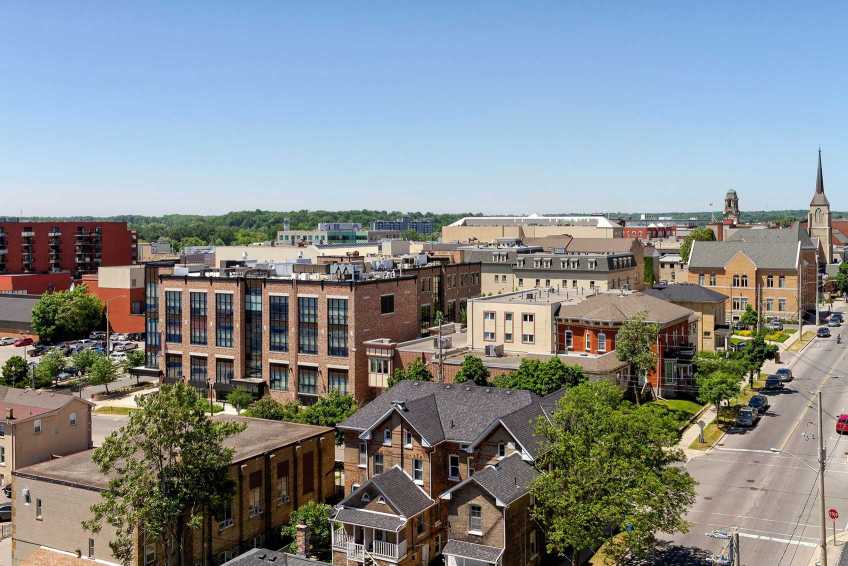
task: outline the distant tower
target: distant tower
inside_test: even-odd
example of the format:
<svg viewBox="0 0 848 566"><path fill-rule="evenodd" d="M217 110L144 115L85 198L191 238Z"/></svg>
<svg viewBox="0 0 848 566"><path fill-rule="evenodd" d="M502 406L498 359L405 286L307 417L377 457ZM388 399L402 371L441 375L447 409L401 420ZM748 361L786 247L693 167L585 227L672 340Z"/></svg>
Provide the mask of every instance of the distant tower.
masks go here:
<svg viewBox="0 0 848 566"><path fill-rule="evenodd" d="M724 203L724 219L725 223L738 224L740 219L739 204L738 196L735 190L731 189L726 193Z"/></svg>
<svg viewBox="0 0 848 566"><path fill-rule="evenodd" d="M808 216L808 228L810 237L819 239L820 252L823 256L827 263L832 263L833 254L832 237L832 230L830 206L824 191L821 156L821 149L819 149L818 160L818 166L815 192L810 204L810 208Z"/></svg>

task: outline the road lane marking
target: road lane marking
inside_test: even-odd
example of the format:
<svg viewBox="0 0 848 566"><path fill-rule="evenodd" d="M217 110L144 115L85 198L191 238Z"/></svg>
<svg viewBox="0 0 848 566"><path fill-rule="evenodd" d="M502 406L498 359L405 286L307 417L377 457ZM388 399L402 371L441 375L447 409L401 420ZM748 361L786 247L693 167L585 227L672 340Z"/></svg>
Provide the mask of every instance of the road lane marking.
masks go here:
<svg viewBox="0 0 848 566"><path fill-rule="evenodd" d="M771 537L742 532L738 532L739 536L746 538L779 543L789 545L798 545L806 547L814 548L818 546L817 543L798 540L792 540L783 538Z"/></svg>
<svg viewBox="0 0 848 566"><path fill-rule="evenodd" d="M773 450L759 449L735 448L716 447L714 451L735 452L758 453L777 455L778 453L771 451Z"/></svg>

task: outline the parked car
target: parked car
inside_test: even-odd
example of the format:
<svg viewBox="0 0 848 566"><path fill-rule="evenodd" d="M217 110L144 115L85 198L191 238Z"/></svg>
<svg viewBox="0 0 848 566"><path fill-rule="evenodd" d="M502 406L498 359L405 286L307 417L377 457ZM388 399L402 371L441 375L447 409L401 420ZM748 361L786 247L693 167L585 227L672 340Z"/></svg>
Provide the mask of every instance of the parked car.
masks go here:
<svg viewBox="0 0 848 566"><path fill-rule="evenodd" d="M842 414L838 417L835 429L838 434L843 434L848 433L848 414Z"/></svg>
<svg viewBox="0 0 848 566"><path fill-rule="evenodd" d="M97 340L104 339L106 335L105 331L93 331L88 337L92 340Z"/></svg>
<svg viewBox="0 0 848 566"><path fill-rule="evenodd" d="M767 397L761 394L757 394L752 397L749 401L748 406L756 411L761 414L765 414L771 406Z"/></svg>
<svg viewBox="0 0 848 566"><path fill-rule="evenodd" d="M784 385L779 376L775 375L769 375L766 379L763 389L767 391L779 391L783 389Z"/></svg>
<svg viewBox="0 0 848 566"><path fill-rule="evenodd" d="M842 316L837 316L837 313L833 313L828 319L828 326L831 327L840 327L843 321L841 317Z"/></svg>
<svg viewBox="0 0 848 566"><path fill-rule="evenodd" d="M108 356L114 361L122 361L127 359L127 357L126 353L122 352L113 352Z"/></svg>
<svg viewBox="0 0 848 566"><path fill-rule="evenodd" d="M819 327L817 331L817 337L822 338L830 337L831 335L830 329L826 326L822 327Z"/></svg>
<svg viewBox="0 0 848 566"><path fill-rule="evenodd" d="M120 342L115 345L114 350L117 351L124 352L132 350L138 348L137 344L133 342Z"/></svg>
<svg viewBox="0 0 848 566"><path fill-rule="evenodd" d="M11 521L12 515L12 503L5 503L0 506L0 521L5 522Z"/></svg>
<svg viewBox="0 0 848 566"><path fill-rule="evenodd" d="M794 377L792 373L791 369L784 367L777 369L774 375L778 376L782 382L786 383L793 381Z"/></svg>
<svg viewBox="0 0 848 566"><path fill-rule="evenodd" d="M736 426L747 427L752 427L759 421L760 417L759 411L750 407L741 407L737 415L736 422Z"/></svg>
<svg viewBox="0 0 848 566"><path fill-rule="evenodd" d="M776 317L773 317L766 323L765 327L770 330L775 331L782 331L784 327L780 319Z"/></svg>
<svg viewBox="0 0 848 566"><path fill-rule="evenodd" d="M43 354L47 351L47 347L42 345L38 345L33 347L29 350L27 355L31 357L35 357Z"/></svg>
<svg viewBox="0 0 848 566"><path fill-rule="evenodd" d="M6 346L11 345L15 343L16 339L11 337L4 337L0 338L0 346Z"/></svg>

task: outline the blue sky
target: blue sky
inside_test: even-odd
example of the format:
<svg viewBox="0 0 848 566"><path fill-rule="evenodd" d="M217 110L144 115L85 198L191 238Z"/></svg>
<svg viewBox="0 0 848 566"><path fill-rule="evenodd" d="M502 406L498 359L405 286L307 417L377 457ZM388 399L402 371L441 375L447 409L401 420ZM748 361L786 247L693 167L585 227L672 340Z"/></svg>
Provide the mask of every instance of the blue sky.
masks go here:
<svg viewBox="0 0 848 566"><path fill-rule="evenodd" d="M848 8L825 3L814 7L776 3L530 2L160 2L57 2L0 2L0 215L94 214L191 212L214 213L243 209L356 208L449 211L520 212L705 210L731 187L739 191L742 209L806 208L814 188L816 149L822 144L827 192L835 209L848 209L842 189L846 184L848 53L844 31Z"/></svg>

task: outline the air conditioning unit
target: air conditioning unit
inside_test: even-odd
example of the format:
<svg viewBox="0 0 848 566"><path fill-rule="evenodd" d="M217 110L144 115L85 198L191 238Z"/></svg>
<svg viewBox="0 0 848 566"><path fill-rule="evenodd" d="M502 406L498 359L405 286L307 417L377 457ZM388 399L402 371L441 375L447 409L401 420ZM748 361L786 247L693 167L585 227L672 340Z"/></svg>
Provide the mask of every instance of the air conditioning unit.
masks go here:
<svg viewBox="0 0 848 566"><path fill-rule="evenodd" d="M450 349L452 346L452 338L449 336L442 336L441 338L438 336L433 336L433 348L437 350L439 349L441 344L441 349Z"/></svg>
<svg viewBox="0 0 848 566"><path fill-rule="evenodd" d="M486 357L501 357L503 354L503 345L486 345L484 349Z"/></svg>

